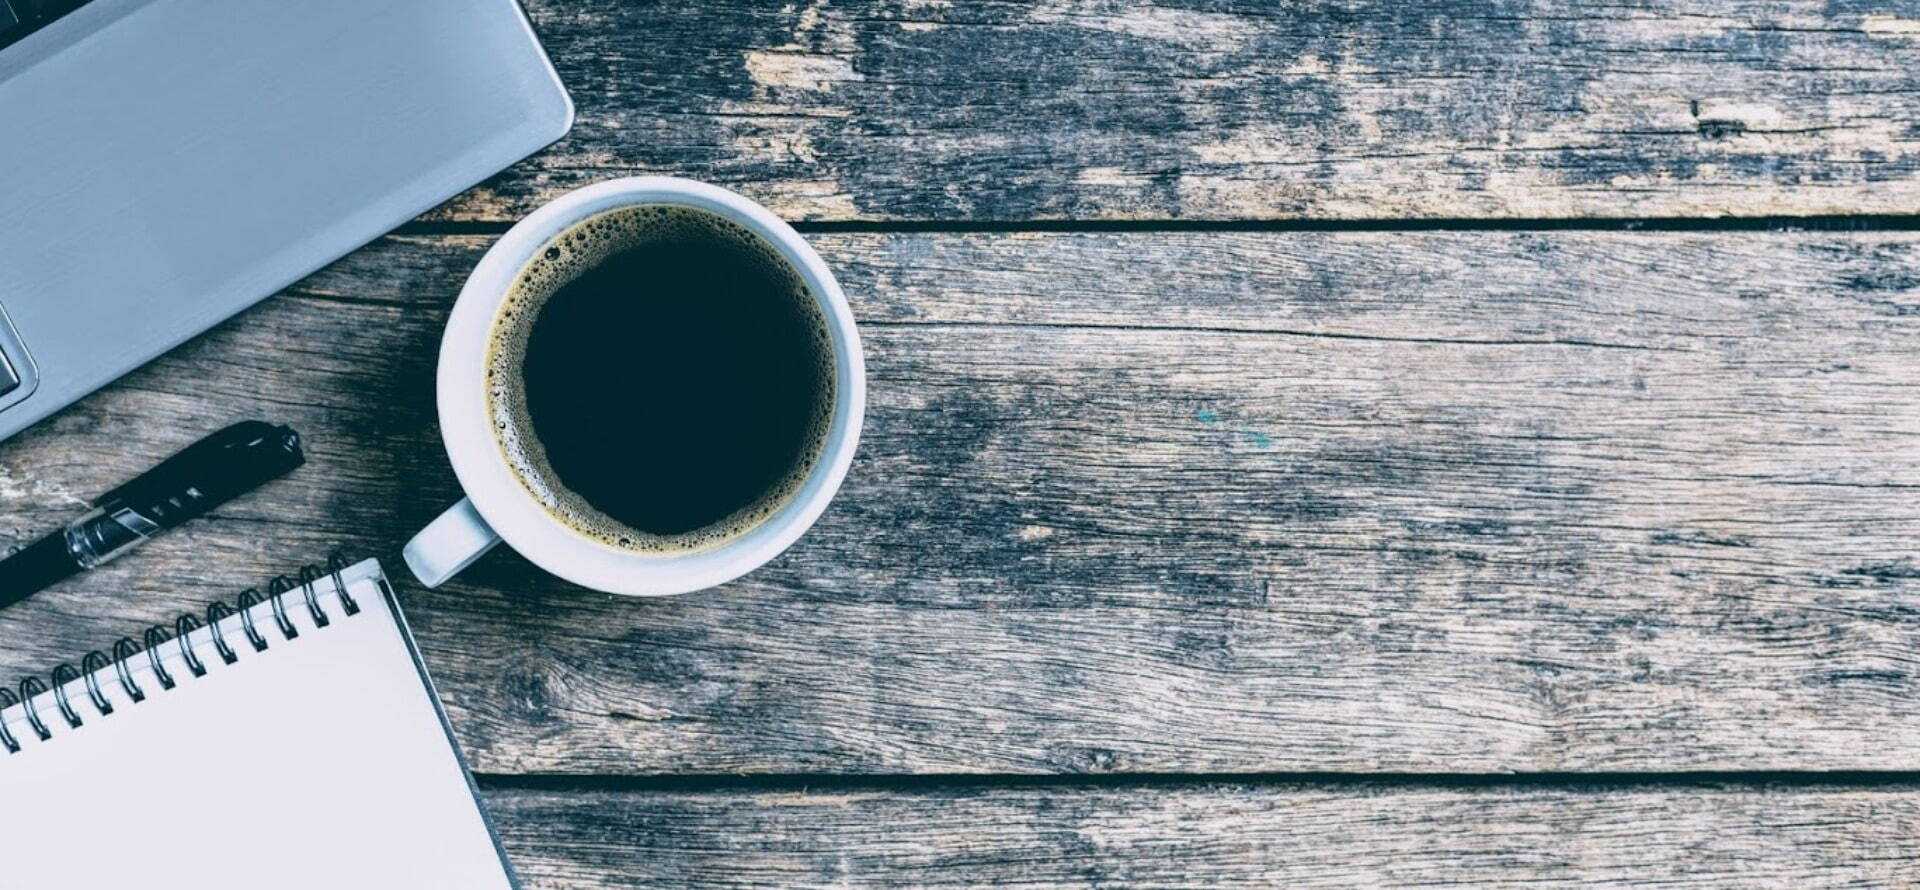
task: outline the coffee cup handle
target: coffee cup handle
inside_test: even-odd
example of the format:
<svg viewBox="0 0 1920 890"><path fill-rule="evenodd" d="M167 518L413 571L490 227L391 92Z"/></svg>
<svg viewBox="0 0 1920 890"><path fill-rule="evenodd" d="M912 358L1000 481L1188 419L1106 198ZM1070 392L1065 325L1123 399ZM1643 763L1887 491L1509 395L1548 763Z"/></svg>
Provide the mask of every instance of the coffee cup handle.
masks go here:
<svg viewBox="0 0 1920 890"><path fill-rule="evenodd" d="M404 560L422 584L430 588L438 587L500 543L501 538L474 507L470 499L464 498L428 524L407 543L403 550Z"/></svg>

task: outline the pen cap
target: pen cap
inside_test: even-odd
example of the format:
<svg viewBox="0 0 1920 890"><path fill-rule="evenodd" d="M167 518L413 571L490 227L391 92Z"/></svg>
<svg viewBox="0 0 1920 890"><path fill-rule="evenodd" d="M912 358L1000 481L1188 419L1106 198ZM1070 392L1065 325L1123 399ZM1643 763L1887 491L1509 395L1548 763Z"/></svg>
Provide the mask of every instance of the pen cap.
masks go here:
<svg viewBox="0 0 1920 890"><path fill-rule="evenodd" d="M135 511L163 528L176 526L288 472L305 462L299 435L289 427L253 420L233 424L178 452L150 470L94 500L95 505L110 513L121 508Z"/></svg>

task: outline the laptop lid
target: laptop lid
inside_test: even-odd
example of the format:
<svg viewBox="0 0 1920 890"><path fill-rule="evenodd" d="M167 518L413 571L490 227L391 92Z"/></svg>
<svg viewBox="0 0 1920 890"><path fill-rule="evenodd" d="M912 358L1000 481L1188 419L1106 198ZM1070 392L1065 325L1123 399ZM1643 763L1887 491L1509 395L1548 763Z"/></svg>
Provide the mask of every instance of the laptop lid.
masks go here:
<svg viewBox="0 0 1920 890"><path fill-rule="evenodd" d="M0 395L0 438L11 434L562 136L572 123L572 104L514 0L295 0L263 4L230 0L96 0L0 52L0 306L0 354L21 382Z"/></svg>

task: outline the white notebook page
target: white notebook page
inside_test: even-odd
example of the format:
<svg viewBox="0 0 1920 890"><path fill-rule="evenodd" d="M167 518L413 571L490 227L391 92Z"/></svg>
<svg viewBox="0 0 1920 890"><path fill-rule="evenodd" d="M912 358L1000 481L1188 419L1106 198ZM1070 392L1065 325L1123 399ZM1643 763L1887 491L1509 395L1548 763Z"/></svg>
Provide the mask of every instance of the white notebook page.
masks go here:
<svg viewBox="0 0 1920 890"><path fill-rule="evenodd" d="M0 888L249 888L506 890L514 886L397 617L384 597L379 565L370 559L341 573L361 612L347 617L328 577L314 584L331 625L317 629L298 587L282 600L299 638L285 640L267 603L250 610L269 649L256 653L235 616L221 625L239 660L224 665L205 628L189 636L208 673L193 678L175 641L157 647L177 686L163 691L143 651L128 662L146 701L133 703L110 667L96 676L115 713L101 717L78 680L65 688L84 725L71 729L49 693L33 699L53 737L40 742L19 705L0 713L0 720L23 747L17 754L0 753Z"/></svg>

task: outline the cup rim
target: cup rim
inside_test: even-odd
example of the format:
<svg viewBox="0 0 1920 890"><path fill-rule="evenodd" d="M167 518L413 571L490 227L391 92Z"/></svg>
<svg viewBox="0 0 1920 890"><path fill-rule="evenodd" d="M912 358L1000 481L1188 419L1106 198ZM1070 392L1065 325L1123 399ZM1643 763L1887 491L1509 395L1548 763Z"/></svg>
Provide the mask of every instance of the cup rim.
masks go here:
<svg viewBox="0 0 1920 890"><path fill-rule="evenodd" d="M461 486L479 513L506 543L539 567L566 580L604 592L638 596L676 595L722 584L761 566L795 542L822 514L843 480L859 441L865 402L864 360L852 313L835 277L814 249L790 226L758 203L722 187L675 177L648 176L615 179L574 190L542 206L515 224L488 249L465 283L448 318L438 359L436 393L442 440ZM510 284L531 257L553 237L584 218L619 207L663 204L702 209L743 225L774 247L815 295L826 318L834 353L835 405L820 458L789 501L747 533L708 548L682 553L643 553L624 550L593 539L557 520L520 482L491 428L485 389L485 359L494 319Z"/></svg>

